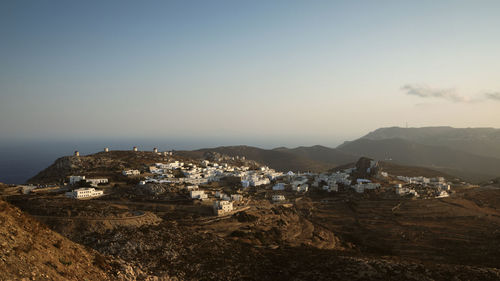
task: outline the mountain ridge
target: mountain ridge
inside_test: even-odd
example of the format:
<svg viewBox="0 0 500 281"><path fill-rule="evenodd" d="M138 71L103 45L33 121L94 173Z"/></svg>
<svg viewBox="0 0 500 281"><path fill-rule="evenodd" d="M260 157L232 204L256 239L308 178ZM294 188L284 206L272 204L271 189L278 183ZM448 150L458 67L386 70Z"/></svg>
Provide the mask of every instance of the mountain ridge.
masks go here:
<svg viewBox="0 0 500 281"><path fill-rule="evenodd" d="M446 147L481 156L500 158L500 129L486 127L480 128L456 128L445 126L439 127L427 127L413 128L391 127L380 128L365 135L359 139L366 139L377 140L398 138L425 145L446 146Z"/></svg>
<svg viewBox="0 0 500 281"><path fill-rule="evenodd" d="M357 155L365 155L378 160L391 161L400 164L405 165L426 167L452 174L476 182L493 178L500 174L500 159L492 157L486 157L469 153L443 146L437 146L421 144L398 138L375 140L361 138L357 140L345 143L338 147L339 150Z"/></svg>

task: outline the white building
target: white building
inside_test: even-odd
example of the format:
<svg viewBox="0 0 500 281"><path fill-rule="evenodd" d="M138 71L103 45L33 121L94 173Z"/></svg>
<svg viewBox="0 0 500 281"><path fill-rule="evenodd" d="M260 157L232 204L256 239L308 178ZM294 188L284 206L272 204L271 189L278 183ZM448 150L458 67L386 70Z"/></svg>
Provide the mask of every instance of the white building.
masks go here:
<svg viewBox="0 0 500 281"><path fill-rule="evenodd" d="M70 185L73 185L78 183L83 180L85 180L85 176L70 176L69 181Z"/></svg>
<svg viewBox="0 0 500 281"><path fill-rule="evenodd" d="M213 208L215 215L222 215L226 213L231 212L233 209L233 203L228 201L215 201L213 205Z"/></svg>
<svg viewBox="0 0 500 281"><path fill-rule="evenodd" d="M363 193L366 190L373 190L381 186L377 183L371 183L371 181L362 179L358 179L357 182L358 182L357 184L352 186L352 187L355 191L359 193Z"/></svg>
<svg viewBox="0 0 500 281"><path fill-rule="evenodd" d="M97 187L98 184L107 183L108 183L108 179L104 178L88 179L84 176L70 176L69 181L70 185L74 185L80 183L78 182L84 181L88 183L90 183L91 186L96 187Z"/></svg>
<svg viewBox="0 0 500 281"><path fill-rule="evenodd" d="M140 175L140 171L138 170L126 170L122 171L122 174L125 176L131 176Z"/></svg>
<svg viewBox="0 0 500 281"><path fill-rule="evenodd" d="M72 198L79 199L86 198L90 198L99 196L103 195L103 191L101 190L96 190L93 188L78 188L80 189L76 189L70 192L66 192L66 196Z"/></svg>
<svg viewBox="0 0 500 281"><path fill-rule="evenodd" d="M208 195L202 190L193 190L189 192L192 199L201 199L201 200L209 198L208 197Z"/></svg>
<svg viewBox="0 0 500 281"><path fill-rule="evenodd" d="M85 181L88 183L90 183L90 185L96 187L100 184L106 184L108 183L108 179L106 178L97 178L93 179L86 179Z"/></svg>
<svg viewBox="0 0 500 281"><path fill-rule="evenodd" d="M440 198L449 197L449 194L445 191L440 191L439 195L437 196L436 197L436 198Z"/></svg>
<svg viewBox="0 0 500 281"><path fill-rule="evenodd" d="M196 190L198 190L199 187L196 185L189 185L185 186L185 189L189 191Z"/></svg>
<svg viewBox="0 0 500 281"><path fill-rule="evenodd" d="M276 202L284 201L286 199L284 195L273 195L272 198L273 201Z"/></svg>

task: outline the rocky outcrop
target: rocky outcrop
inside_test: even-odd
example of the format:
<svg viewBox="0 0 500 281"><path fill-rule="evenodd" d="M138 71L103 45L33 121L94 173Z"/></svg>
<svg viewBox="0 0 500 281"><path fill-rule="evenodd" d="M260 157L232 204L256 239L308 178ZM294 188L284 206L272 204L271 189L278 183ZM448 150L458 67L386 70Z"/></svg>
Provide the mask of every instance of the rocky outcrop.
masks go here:
<svg viewBox="0 0 500 281"><path fill-rule="evenodd" d="M379 175L381 171L378 161L376 161L370 158L365 157L362 157L356 162L355 166L356 170L354 172L354 176L358 178L368 178L375 177Z"/></svg>

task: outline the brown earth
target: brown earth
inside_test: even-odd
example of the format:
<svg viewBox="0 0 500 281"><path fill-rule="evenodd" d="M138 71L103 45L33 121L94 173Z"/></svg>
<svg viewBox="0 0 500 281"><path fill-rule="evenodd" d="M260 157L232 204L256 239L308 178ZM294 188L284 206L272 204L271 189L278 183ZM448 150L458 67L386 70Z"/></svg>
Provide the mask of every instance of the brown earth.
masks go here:
<svg viewBox="0 0 500 281"><path fill-rule="evenodd" d="M144 225L157 224L162 220L151 212L133 209L129 209L126 205L114 204L98 200L77 200L55 195L37 196L25 195L19 196L10 196L8 200L38 220L50 226L54 230L59 233L67 236L71 236L75 241L81 241L76 236L91 232L97 232L101 233L115 228L124 226L134 228Z"/></svg>
<svg viewBox="0 0 500 281"><path fill-rule="evenodd" d="M37 221L25 215L18 209L0 199L0 280L85 280L115 280L114 276L110 271L110 261L95 251L87 249L52 231Z"/></svg>
<svg viewBox="0 0 500 281"><path fill-rule="evenodd" d="M500 189L484 189L480 188L455 194L451 197L446 198L419 200L397 199L346 199L341 197L333 198L326 204L316 204L310 210L311 214L308 218L313 222L321 225L334 233L345 242L351 243L357 247L359 251L369 255L395 256L406 259L439 263L446 263L492 267L500 267Z"/></svg>
<svg viewBox="0 0 500 281"><path fill-rule="evenodd" d="M130 211L150 208L161 211L163 222L138 226L118 226L102 231L91 228L78 228L64 233L71 239L96 250L103 255L125 261L138 271L165 278L175 277L184 280L422 280L496 280L500 278L499 262L498 211L499 202L498 189L478 189L467 191L452 198L426 200L388 199L373 199L340 194L332 197L328 204L313 200L308 197L298 198L290 208L271 204L267 201L255 200L246 211L222 218L207 216L188 216L186 207L195 209L197 205L187 206L164 202L155 203L124 201L120 204L107 202L111 207ZM92 206L96 209L107 201L103 198ZM63 222L49 222L55 230Z"/></svg>

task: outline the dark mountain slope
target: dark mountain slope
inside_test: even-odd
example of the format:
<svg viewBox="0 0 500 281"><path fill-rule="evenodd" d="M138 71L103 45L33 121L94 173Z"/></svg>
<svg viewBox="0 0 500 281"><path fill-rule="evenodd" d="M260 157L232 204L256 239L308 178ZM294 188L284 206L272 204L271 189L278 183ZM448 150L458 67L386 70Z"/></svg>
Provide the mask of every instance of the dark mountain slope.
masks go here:
<svg viewBox="0 0 500 281"><path fill-rule="evenodd" d="M447 148L463 151L469 153L483 156L500 158L500 129L488 128L462 128L440 127L407 128L393 127L388 128L381 128L367 134L363 139L378 140L398 138L422 144L449 147Z"/></svg>
<svg viewBox="0 0 500 281"><path fill-rule="evenodd" d="M317 171L315 172L325 171L339 165L354 161L358 158L342 152L338 152L334 149L319 146L309 147L302 147L294 149L278 148L273 150L269 150L246 146L227 146L222 147L203 149L192 151L184 151L176 152L181 156L197 158L202 158L206 152L215 152L230 156L244 156L248 159L253 160L280 171Z"/></svg>
<svg viewBox="0 0 500 281"><path fill-rule="evenodd" d="M316 146L306 147L303 146L291 149L285 148L277 148L273 151L279 151L289 153L316 161L331 164L336 166L345 164L354 161L358 160L358 157L338 150L337 149L325 147L326 146L314 145Z"/></svg>
<svg viewBox="0 0 500 281"><path fill-rule="evenodd" d="M346 153L371 157L379 160L392 161L400 164L418 166L428 167L467 179L475 181L489 179L494 177L500 175L500 159L480 156L444 147L425 145L416 143L401 139L395 139L373 140L363 138L355 141L343 143L338 149Z"/></svg>
<svg viewBox="0 0 500 281"><path fill-rule="evenodd" d="M390 161L380 161L379 164L383 171L385 171L392 175L408 176L411 177L422 176L431 178L436 177L444 177L448 179L454 178L452 176L446 173L428 168L416 166L400 165Z"/></svg>

